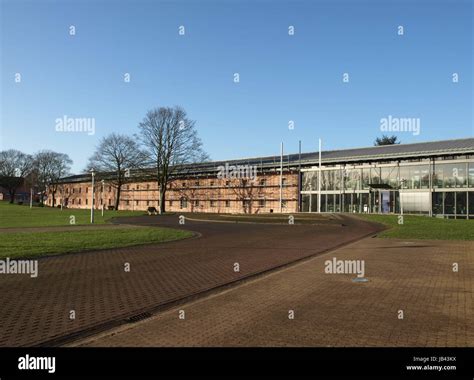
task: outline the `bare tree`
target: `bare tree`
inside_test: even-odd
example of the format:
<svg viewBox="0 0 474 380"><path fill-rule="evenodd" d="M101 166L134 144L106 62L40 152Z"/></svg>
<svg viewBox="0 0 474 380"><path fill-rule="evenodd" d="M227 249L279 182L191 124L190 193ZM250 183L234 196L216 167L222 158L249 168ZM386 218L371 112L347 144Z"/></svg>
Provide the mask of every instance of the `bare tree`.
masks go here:
<svg viewBox="0 0 474 380"><path fill-rule="evenodd" d="M87 170L89 171L92 168L98 172L98 178L107 178L108 182L113 186L116 191L115 205L115 209L119 210L121 191L123 184L126 183L128 174L130 170L135 170L145 167L146 156L140 148L138 143L132 138L128 136L115 133L113 133L103 138L102 138L93 155L90 157Z"/></svg>
<svg viewBox="0 0 474 380"><path fill-rule="evenodd" d="M33 166L33 160L32 156L13 149L0 152L0 186L4 187L8 191L10 198L10 203L14 202L15 197L17 190L24 182L26 176L30 174Z"/></svg>
<svg viewBox="0 0 474 380"><path fill-rule="evenodd" d="M203 162L209 160L209 156L203 151L202 143L197 134L195 127L195 121L188 119L185 111L181 108L176 106L175 108L165 107L157 108L149 111L144 119L139 125L140 135L140 139L156 172L156 178L159 189L159 210L160 214L165 212L165 203L166 191L170 182L174 179L183 165L192 163Z"/></svg>
<svg viewBox="0 0 474 380"><path fill-rule="evenodd" d="M256 186L254 182L250 179L246 178L239 178L234 181L234 185L232 188L233 193L236 195L236 199L242 203L242 207L243 213L247 214L252 214L252 206L255 201L259 199L259 195L260 196L264 194L262 187Z"/></svg>
<svg viewBox="0 0 474 380"><path fill-rule="evenodd" d="M42 150L34 155L34 169L36 173L37 181L41 196L40 201L43 205L45 195L49 187L52 195L52 206L55 207L55 196L58 189L60 179L69 174L72 163L72 161L67 154L55 152L50 150Z"/></svg>

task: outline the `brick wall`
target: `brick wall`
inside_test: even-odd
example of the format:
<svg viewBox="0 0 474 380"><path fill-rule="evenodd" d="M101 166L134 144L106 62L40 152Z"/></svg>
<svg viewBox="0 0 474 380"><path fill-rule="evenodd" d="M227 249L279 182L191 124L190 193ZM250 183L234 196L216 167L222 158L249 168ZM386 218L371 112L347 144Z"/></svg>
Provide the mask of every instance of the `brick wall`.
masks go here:
<svg viewBox="0 0 474 380"><path fill-rule="evenodd" d="M249 213L260 213L279 212L280 178L278 173L259 175L254 181L239 179L219 179L215 177L190 177L174 180L170 183L166 195L165 203L166 211L175 212ZM122 186L119 210L145 210L149 207L153 206L158 208L159 194L157 183L150 181L146 182L131 182ZM84 183L65 183L55 196L55 206L67 203L67 208L90 208L91 200L91 182ZM298 172L285 172L283 176L284 181L283 190L283 212L298 212ZM95 208L100 209L103 201L106 208L115 204L116 189L105 181L103 194L102 185L99 181L95 186ZM49 192L46 205L52 206L52 196Z"/></svg>

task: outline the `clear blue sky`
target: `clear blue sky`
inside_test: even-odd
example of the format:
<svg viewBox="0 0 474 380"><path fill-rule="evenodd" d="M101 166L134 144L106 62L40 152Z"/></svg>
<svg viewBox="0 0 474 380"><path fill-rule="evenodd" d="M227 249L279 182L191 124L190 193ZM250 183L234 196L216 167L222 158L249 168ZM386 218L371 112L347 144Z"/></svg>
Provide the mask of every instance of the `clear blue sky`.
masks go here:
<svg viewBox="0 0 474 380"><path fill-rule="evenodd" d="M326 149L367 146L380 134L380 119L388 116L421 118L421 134L399 133L402 143L473 137L472 35L473 1L378 1L190 1L47 1L1 0L1 149L14 148L31 153L43 148L68 153L74 161L73 172L81 171L100 137L112 132L133 134L147 110L159 106L181 105L195 121L205 149L213 160L278 154L280 141L285 141L285 152L297 152L298 140L302 140L303 151L317 151L317 138L322 137ZM55 132L55 118L68 117L93 117L96 121L96 135ZM131 83L124 83L122 75L127 72L131 74ZM179 25L185 25L186 36L178 36ZM349 72L351 82L343 84L342 75ZM76 36L69 36L69 25L76 26ZM295 26L295 36L288 36L288 25ZM22 83L15 83L15 73L22 73ZM288 130L288 120L295 120L295 130ZM459 83L452 83L453 72L459 73ZM404 36L397 35L398 25L404 26ZM240 73L240 83L233 82L235 72Z"/></svg>

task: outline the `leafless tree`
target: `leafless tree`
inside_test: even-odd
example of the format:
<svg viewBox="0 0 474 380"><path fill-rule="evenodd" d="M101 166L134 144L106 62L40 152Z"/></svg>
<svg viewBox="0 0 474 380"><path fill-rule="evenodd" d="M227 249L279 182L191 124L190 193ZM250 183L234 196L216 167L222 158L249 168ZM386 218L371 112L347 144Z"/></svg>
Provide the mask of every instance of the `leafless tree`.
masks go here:
<svg viewBox="0 0 474 380"><path fill-rule="evenodd" d="M115 133L113 133L101 139L95 151L89 160L87 171L93 168L98 174L98 179L102 178L107 180L113 187L116 191L115 204L115 210L119 209L122 185L127 182L128 174L133 170L139 170L145 166L146 156L140 148L138 143L132 138L128 136Z"/></svg>
<svg viewBox="0 0 474 380"><path fill-rule="evenodd" d="M261 198L258 197L264 194L262 187L256 186L255 182L250 179L246 178L238 178L233 180L232 192L236 195L236 199L242 203L242 207L243 213L247 214L252 214L252 206L255 201Z"/></svg>
<svg viewBox="0 0 474 380"><path fill-rule="evenodd" d="M202 143L198 136L195 126L195 121L188 119L186 112L180 107L173 107L175 108L165 107L157 108L149 111L139 126L140 133L139 137L148 155L151 165L155 168L156 178L159 189L159 210L160 214L165 212L165 207L166 191L170 182L174 179L182 166L186 164L208 161L210 157L203 151Z"/></svg>
<svg viewBox="0 0 474 380"><path fill-rule="evenodd" d="M25 179L31 172L33 165L33 160L32 156L13 149L0 152L0 186L4 187L8 191L10 198L10 203L14 203L15 196L18 188L24 183Z"/></svg>
<svg viewBox="0 0 474 380"><path fill-rule="evenodd" d="M55 196L58 189L60 179L70 173L72 161L67 154L55 152L50 150L42 150L34 155L34 170L36 173L38 187L41 194L40 201L43 205L44 197L48 189L51 191L52 197L52 206L55 207Z"/></svg>

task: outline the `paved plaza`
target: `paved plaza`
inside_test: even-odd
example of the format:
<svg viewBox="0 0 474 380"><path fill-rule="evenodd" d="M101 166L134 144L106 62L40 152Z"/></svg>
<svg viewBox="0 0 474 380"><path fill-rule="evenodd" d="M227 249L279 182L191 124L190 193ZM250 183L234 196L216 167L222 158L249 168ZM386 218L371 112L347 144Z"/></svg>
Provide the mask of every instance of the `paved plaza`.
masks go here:
<svg viewBox="0 0 474 380"><path fill-rule="evenodd" d="M82 346L398 346L436 347L474 346L474 242L410 241L367 238L355 243L246 283L230 290L179 307L133 325L128 325L75 344ZM355 283L351 274L325 274L325 261L334 258L345 260L364 260L368 283ZM453 272L453 262L459 263L459 272ZM184 311L185 319L180 319L180 309ZM289 311L293 311L295 319L289 319ZM403 311L403 319L399 319L399 310Z"/></svg>
<svg viewBox="0 0 474 380"><path fill-rule="evenodd" d="M74 337L120 325L129 320L139 319L141 313L150 313L193 296L197 297L220 287L328 250L376 232L380 226L348 217L339 217L340 222L314 225L276 225L236 223L187 222L181 226L177 215L153 217L146 216L123 218L117 223L168 227L188 229L197 233L195 238L161 244L85 252L39 259L37 279L24 275L4 275L0 277L0 291L2 298L0 313L0 346L59 345Z"/></svg>

